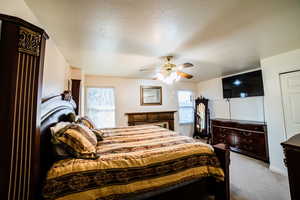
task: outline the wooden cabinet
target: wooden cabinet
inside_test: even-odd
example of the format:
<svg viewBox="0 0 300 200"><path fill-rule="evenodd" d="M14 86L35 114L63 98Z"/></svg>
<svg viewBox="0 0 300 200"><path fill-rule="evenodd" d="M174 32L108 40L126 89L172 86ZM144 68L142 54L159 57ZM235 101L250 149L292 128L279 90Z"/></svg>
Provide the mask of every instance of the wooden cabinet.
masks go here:
<svg viewBox="0 0 300 200"><path fill-rule="evenodd" d="M299 168L300 170L300 164L299 160L300 156L300 134L297 134L285 142L282 143L283 148L285 156L285 161L284 159L285 165L286 165L288 170L289 184L290 188L291 200L299 200L300 198L300 192L299 188L300 182L300 173Z"/></svg>
<svg viewBox="0 0 300 200"><path fill-rule="evenodd" d="M14 17L0 14L0 83L1 87L0 106L0 125L1 129L0 136L0 151L2 154L0 157L0 199L18 200L25 199L36 199L37 191L41 186L37 184L39 176L39 170L37 167L40 160L40 148L39 144L40 136L39 132L40 122L40 112L43 65L46 40L48 36L43 30L21 19Z"/></svg>
<svg viewBox="0 0 300 200"><path fill-rule="evenodd" d="M268 150L267 141L267 133L266 124L258 122L245 121L237 120L214 119L211 120L212 140L212 144L224 143L228 145L232 151L244 154L264 161L269 162Z"/></svg>

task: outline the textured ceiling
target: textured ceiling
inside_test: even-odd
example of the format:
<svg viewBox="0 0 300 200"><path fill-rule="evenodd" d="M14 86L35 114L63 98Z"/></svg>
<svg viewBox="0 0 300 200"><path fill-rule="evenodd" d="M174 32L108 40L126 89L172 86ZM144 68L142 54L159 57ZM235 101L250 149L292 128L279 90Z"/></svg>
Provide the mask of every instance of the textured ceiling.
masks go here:
<svg viewBox="0 0 300 200"><path fill-rule="evenodd" d="M294 0L150 0L24 0L45 27L49 34L56 43L70 65L83 68L87 74L98 74L112 76L141 77L146 78L152 75L138 70L142 67L158 66L163 62L159 57L171 54L175 56L174 63L192 62L196 67L185 70L196 76L191 80L198 81L259 67L259 59L295 49L300 47L300 0Z"/></svg>

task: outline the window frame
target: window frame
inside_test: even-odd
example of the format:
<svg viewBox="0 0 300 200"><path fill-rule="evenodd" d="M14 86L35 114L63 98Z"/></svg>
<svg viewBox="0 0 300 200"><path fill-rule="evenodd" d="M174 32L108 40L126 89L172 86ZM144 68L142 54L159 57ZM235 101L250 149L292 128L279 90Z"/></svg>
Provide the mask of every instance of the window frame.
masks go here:
<svg viewBox="0 0 300 200"><path fill-rule="evenodd" d="M190 106L180 106L179 95L180 92L185 91L190 92L192 97L193 97L194 93L192 90L184 89L179 89L181 90L177 90L177 94L178 108L178 120L180 125L189 124L194 124L194 122L195 120L193 116L192 120L193 121L187 122L181 122L180 119L180 109L183 108L192 108L193 110L193 115L194 115L195 104L192 100L192 105Z"/></svg>
<svg viewBox="0 0 300 200"><path fill-rule="evenodd" d="M99 88L97 89L105 88L109 88L113 89L114 93L114 103L115 107L114 111L115 119L113 125L113 127L105 127L108 128L115 128L117 125L117 109L116 102L117 104L116 98L117 100L116 90L114 86L101 86L87 85L89 86L85 86L85 88L84 95L85 93L84 102L84 115L87 116L87 107L88 109L87 102L87 95L88 97L87 93L89 88Z"/></svg>

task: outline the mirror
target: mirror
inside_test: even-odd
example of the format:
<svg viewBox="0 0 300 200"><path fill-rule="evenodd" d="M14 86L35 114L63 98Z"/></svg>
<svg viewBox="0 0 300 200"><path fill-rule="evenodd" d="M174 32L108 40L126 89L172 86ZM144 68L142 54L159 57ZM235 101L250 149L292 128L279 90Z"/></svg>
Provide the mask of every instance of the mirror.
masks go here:
<svg viewBox="0 0 300 200"><path fill-rule="evenodd" d="M209 100L203 97L198 97L195 101L195 120L194 137L199 138L209 139L209 115L208 102Z"/></svg>
<svg viewBox="0 0 300 200"><path fill-rule="evenodd" d="M205 121L206 115L205 111L206 113L206 105L205 107L204 103L200 103L198 107L199 119L200 123L199 121L200 128L199 126L200 130L201 133L204 129L205 131L206 126Z"/></svg>

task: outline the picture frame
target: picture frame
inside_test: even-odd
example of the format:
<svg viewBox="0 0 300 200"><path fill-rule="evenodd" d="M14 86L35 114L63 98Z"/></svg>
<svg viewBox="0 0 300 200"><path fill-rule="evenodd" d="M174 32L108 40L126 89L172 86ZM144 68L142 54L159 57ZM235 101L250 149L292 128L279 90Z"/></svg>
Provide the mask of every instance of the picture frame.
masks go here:
<svg viewBox="0 0 300 200"><path fill-rule="evenodd" d="M141 105L144 106L158 105L162 105L162 87L160 86L141 86L140 89L140 97Z"/></svg>

